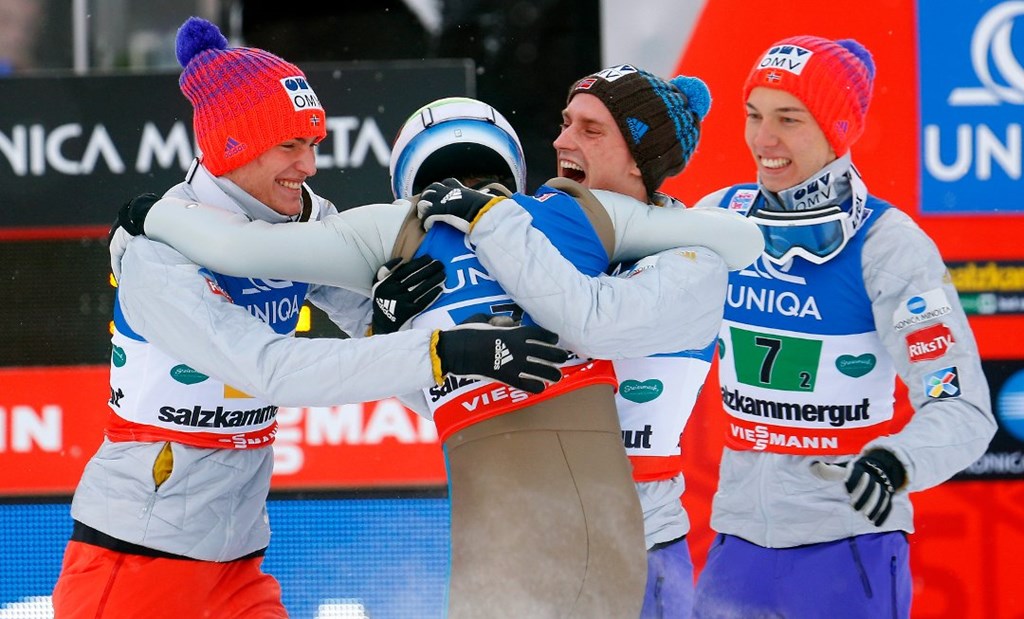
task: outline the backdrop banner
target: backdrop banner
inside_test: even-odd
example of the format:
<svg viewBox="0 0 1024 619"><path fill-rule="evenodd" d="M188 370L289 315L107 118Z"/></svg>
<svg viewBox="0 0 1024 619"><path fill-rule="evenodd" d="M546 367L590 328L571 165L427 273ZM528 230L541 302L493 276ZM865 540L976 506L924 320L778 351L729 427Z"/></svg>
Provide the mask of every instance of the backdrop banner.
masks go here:
<svg viewBox="0 0 1024 619"><path fill-rule="evenodd" d="M58 226L109 226L119 204L145 191L162 192L181 181L196 153L191 121L193 111L178 86L178 73L155 74L94 76L14 77L0 80L0 185L4 190L0 212L0 239L6 229ZM388 170L391 146L399 128L414 110L434 99L446 96L475 96L475 78L472 60L420 60L339 64L311 64L302 66L327 113L327 136L320 146L317 162L319 172L310 185L341 208L372 202L390 201Z"/></svg>

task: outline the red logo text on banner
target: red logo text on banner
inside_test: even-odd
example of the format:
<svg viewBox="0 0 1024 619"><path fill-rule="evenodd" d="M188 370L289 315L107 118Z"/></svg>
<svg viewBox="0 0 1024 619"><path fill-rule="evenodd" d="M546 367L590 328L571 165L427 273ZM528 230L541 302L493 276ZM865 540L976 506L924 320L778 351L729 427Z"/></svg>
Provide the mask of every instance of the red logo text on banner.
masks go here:
<svg viewBox="0 0 1024 619"><path fill-rule="evenodd" d="M523 408L582 387L598 384L618 385L611 361L595 360L590 362L562 368L562 379L539 394L531 394L491 381L483 382L480 388L470 390L445 404L435 412L434 419L441 443L454 433L482 420Z"/></svg>
<svg viewBox="0 0 1024 619"><path fill-rule="evenodd" d="M734 418L730 418L726 432L725 446L735 450L750 450L799 455L845 455L858 453L867 442L876 437L888 427L887 425L874 425L861 428L845 428L841 430L810 429L753 423Z"/></svg>

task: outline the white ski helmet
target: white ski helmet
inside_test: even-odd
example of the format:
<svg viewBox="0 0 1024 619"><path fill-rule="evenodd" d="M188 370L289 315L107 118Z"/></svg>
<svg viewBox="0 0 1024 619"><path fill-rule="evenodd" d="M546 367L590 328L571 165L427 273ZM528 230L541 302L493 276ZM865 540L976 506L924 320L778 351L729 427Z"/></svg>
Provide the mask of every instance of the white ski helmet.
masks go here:
<svg viewBox="0 0 1024 619"><path fill-rule="evenodd" d="M391 185L395 198L406 198L418 194L430 183L451 177L460 178L470 175L498 175L505 184L515 184L509 188L520 193L526 189L525 157L518 136L507 119L491 106L475 99L463 97L450 97L436 100L420 108L402 126L393 146L390 162Z"/></svg>

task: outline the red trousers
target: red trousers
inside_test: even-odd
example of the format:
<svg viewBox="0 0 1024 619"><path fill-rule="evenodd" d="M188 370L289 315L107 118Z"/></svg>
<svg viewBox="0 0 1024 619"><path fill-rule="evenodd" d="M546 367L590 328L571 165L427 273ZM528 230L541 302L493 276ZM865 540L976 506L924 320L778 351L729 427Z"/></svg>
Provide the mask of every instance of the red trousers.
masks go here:
<svg viewBox="0 0 1024 619"><path fill-rule="evenodd" d="M54 619L124 619L138 617L153 619L235 619L287 619L288 615L281 601L281 589L275 578L261 571L262 556L224 563L151 557L122 553L71 540L65 552L62 569L53 594Z"/></svg>

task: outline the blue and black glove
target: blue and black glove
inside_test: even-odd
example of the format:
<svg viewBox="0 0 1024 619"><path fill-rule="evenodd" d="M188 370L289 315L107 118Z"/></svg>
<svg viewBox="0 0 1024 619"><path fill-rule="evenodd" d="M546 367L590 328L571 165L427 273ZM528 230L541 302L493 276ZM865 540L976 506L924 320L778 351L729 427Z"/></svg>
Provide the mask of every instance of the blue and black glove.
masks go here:
<svg viewBox="0 0 1024 619"><path fill-rule="evenodd" d="M427 255L423 255L403 264L401 258L392 259L379 268L372 289L372 317L370 334L385 334L400 330L408 321L431 305L442 293L445 276L444 264Z"/></svg>
<svg viewBox="0 0 1024 619"><path fill-rule="evenodd" d="M893 453L883 449L871 449L853 461L833 464L816 461L811 466L815 476L828 481L843 481L850 496L850 502L854 509L861 512L876 526L882 526L891 512L893 495L906 484L906 470Z"/></svg>
<svg viewBox="0 0 1024 619"><path fill-rule="evenodd" d="M425 230L429 230L436 222L444 222L468 234L475 223L486 211L506 197L502 195L495 195L467 187L454 178L450 178L443 181L430 184L420 195L420 199L417 205L417 213Z"/></svg>

